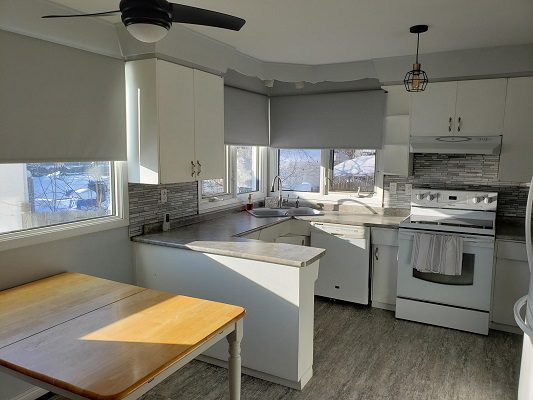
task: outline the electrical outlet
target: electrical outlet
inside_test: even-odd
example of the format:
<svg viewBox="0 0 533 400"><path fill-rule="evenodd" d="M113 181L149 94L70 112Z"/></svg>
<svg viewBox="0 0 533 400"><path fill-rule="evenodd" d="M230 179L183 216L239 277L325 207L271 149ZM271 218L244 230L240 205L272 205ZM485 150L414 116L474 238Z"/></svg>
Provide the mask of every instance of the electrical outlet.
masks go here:
<svg viewBox="0 0 533 400"><path fill-rule="evenodd" d="M396 194L397 192L397 183L393 182L389 184L391 185L390 186L389 190L390 194Z"/></svg>
<svg viewBox="0 0 533 400"><path fill-rule="evenodd" d="M412 184L405 184L405 194L407 195L411 195L412 191Z"/></svg>
<svg viewBox="0 0 533 400"><path fill-rule="evenodd" d="M161 204L163 204L167 203L168 199L168 190L166 189L161 189Z"/></svg>

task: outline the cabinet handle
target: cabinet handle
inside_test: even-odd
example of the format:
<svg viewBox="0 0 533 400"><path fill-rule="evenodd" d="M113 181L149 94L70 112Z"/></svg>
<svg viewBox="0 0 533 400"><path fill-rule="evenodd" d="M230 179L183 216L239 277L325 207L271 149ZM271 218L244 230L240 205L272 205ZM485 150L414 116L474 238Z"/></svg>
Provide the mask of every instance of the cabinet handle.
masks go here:
<svg viewBox="0 0 533 400"><path fill-rule="evenodd" d="M461 117L458 117L458 127L457 129L459 133L461 131L462 119Z"/></svg>
<svg viewBox="0 0 533 400"><path fill-rule="evenodd" d="M197 160L198 171L197 173L198 177L200 175L202 171L202 167L201 163Z"/></svg>
<svg viewBox="0 0 533 400"><path fill-rule="evenodd" d="M375 250L375 258L377 262L379 259L378 249L380 248L376 247Z"/></svg>
<svg viewBox="0 0 533 400"><path fill-rule="evenodd" d="M195 169L196 166L195 165L194 161L191 161L191 176L194 177L196 172Z"/></svg>
<svg viewBox="0 0 533 400"><path fill-rule="evenodd" d="M453 121L452 117L449 117L449 125L448 129L450 133L452 130L452 125Z"/></svg>

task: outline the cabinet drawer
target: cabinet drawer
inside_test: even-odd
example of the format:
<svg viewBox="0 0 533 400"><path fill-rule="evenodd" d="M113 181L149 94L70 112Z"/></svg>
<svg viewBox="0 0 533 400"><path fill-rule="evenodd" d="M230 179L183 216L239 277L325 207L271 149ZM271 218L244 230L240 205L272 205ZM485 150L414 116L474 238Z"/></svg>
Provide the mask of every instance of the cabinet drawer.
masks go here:
<svg viewBox="0 0 533 400"><path fill-rule="evenodd" d="M496 257L499 258L527 262L527 256L525 244L524 242L520 242L508 241L497 240L497 246Z"/></svg>
<svg viewBox="0 0 533 400"><path fill-rule="evenodd" d="M381 245L394 246L398 246L398 229L388 228L377 228L371 227L371 241L372 245Z"/></svg>

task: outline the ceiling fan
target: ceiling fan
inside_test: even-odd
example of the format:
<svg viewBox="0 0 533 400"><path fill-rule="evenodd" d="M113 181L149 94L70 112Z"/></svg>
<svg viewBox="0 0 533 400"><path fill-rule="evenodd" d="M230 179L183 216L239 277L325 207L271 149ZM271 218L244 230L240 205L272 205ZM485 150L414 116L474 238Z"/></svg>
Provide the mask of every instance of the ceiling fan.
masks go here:
<svg viewBox="0 0 533 400"><path fill-rule="evenodd" d="M91 17L100 16L108 16L120 13L122 21L132 36L141 41L148 43L153 43L158 41L165 37L174 22L209 26L238 31L242 28L246 21L241 18L226 14L200 8L179 4L171 3L166 0L120 0L119 10L85 14L61 15L46 15L41 18Z"/></svg>

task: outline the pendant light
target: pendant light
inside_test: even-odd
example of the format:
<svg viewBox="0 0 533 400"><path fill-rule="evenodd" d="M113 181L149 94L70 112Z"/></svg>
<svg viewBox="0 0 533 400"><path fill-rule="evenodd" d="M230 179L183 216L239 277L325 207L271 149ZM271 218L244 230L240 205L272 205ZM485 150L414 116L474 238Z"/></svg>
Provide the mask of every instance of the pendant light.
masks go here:
<svg viewBox="0 0 533 400"><path fill-rule="evenodd" d="M421 70L421 65L418 60L419 46L419 41L420 33L425 33L428 29L428 25L417 25L410 27L410 33L417 33L417 40L416 61L411 71L407 72L404 79L404 83L405 87L408 92L419 92L424 91L428 83L428 79L427 75L425 71Z"/></svg>

